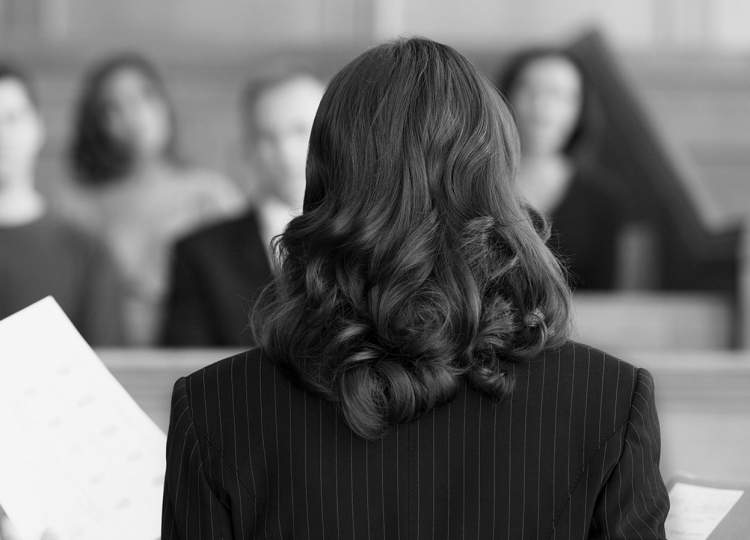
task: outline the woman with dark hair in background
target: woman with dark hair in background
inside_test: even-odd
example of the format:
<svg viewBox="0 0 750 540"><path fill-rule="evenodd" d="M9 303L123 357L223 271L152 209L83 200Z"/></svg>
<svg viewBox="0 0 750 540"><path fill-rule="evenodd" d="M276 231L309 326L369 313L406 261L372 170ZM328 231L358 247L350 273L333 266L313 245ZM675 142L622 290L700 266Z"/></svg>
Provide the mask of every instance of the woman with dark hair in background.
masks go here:
<svg viewBox="0 0 750 540"><path fill-rule="evenodd" d="M129 344L145 346L154 344L161 326L163 300L167 290L168 254L174 240L201 225L239 211L243 206L243 199L233 184L223 176L188 165L179 156L176 143L175 114L163 83L152 65L139 55L122 55L110 59L94 67L87 76L79 103L71 153L75 176L81 187L84 209L78 211L92 230L102 236L111 249L125 281L125 313L126 333Z"/></svg>
<svg viewBox="0 0 750 540"><path fill-rule="evenodd" d="M491 83L454 49L422 38L382 44L357 57L333 78L322 100L311 133L303 214L293 220L276 242L279 270L275 283L264 291L252 320L258 349L226 359L176 382L167 448L163 538L554 538L661 538L669 502L659 470L660 439L650 373L583 345L569 342L570 292L557 261L546 245L547 225L517 194L518 139L511 114Z"/></svg>
<svg viewBox="0 0 750 540"><path fill-rule="evenodd" d="M523 51L510 59L498 79L498 86L508 99L514 111L521 135L521 182L526 195L535 208L550 218L552 227L551 247L560 255L568 268L574 289L612 289L618 285L618 268L622 263L619 248L628 214L629 197L625 191L613 181L612 173L601 169L596 160L596 140L600 132L595 100L582 68L575 58L562 49L536 48Z"/></svg>
<svg viewBox="0 0 750 540"><path fill-rule="evenodd" d="M168 296L163 341L166 346L222 347L247 347L252 344L247 315L260 292L272 276L271 240L282 232L292 217L301 213L305 187L305 170L310 131L325 84L303 66L279 63L265 69L253 70L253 76L243 91L240 114L242 122L242 155L252 176L243 183L255 199L241 215L202 228L177 242L172 255L171 290Z"/></svg>
<svg viewBox="0 0 750 540"><path fill-rule="evenodd" d="M119 286L114 266L103 245L61 217L59 210L37 189L37 163L47 135L34 88L30 80L22 70L11 64L0 61L0 320L49 295L53 296L82 335L94 346L116 346L122 344Z"/></svg>

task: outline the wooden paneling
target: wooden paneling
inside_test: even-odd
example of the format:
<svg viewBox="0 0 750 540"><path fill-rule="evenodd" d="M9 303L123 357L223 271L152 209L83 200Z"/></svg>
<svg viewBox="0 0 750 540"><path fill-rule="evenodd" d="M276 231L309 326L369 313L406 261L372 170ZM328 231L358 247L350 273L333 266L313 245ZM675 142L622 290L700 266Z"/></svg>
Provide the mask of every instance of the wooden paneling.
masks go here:
<svg viewBox="0 0 750 540"><path fill-rule="evenodd" d="M129 0L125 2L113 0L1 0L0 5L0 42L20 41L26 44L85 44L96 49L141 44L153 45L174 43L199 45L203 44L241 46L298 45L369 42L372 38L372 0Z"/></svg>
<svg viewBox="0 0 750 540"><path fill-rule="evenodd" d="M549 0L361 0L0 0L0 42L8 39L53 44L78 42L97 48L108 45L180 42L240 46L272 44L368 43L402 34L419 34L461 45L492 46L563 39L585 27L597 26L605 31L619 47L630 50L707 50L750 51L750 36L745 29L750 7L745 0Z"/></svg>
<svg viewBox="0 0 750 540"><path fill-rule="evenodd" d="M715 294L663 293L654 291L647 293L581 293L576 296L574 306L576 339L605 350L617 352L636 349L655 350L703 350L726 349L730 344L733 315L731 298Z"/></svg>
<svg viewBox="0 0 750 540"><path fill-rule="evenodd" d="M541 42L555 42L564 39L586 27L595 26L602 28L620 45L626 48L654 48L655 17L653 2L649 0L568 0L562 2L551 0L507 0L502 2L490 0L472 0L461 2L446 0L401 0L404 15L399 31L403 33L416 33L457 45L469 47L484 47L493 46L500 49L512 44L529 44Z"/></svg>

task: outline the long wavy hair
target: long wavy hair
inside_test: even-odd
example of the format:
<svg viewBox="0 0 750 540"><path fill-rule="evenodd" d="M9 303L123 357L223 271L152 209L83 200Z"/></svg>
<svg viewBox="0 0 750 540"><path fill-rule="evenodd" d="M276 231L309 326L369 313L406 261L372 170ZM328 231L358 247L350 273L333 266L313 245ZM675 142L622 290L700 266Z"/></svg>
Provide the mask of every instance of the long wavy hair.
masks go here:
<svg viewBox="0 0 750 540"><path fill-rule="evenodd" d="M304 210L274 242L278 269L276 281L263 292L251 319L258 346L304 388L337 404L351 430L365 438L378 438L392 425L408 422L453 398L462 378L496 401L509 394L514 386L511 365L537 355L542 349L563 343L569 332L569 290L557 261L545 245L546 222L519 198L515 181L519 142L512 116L494 87L467 59L449 47L426 39L414 38L381 44L358 57L332 78L318 110L310 140Z"/></svg>
<svg viewBox="0 0 750 540"><path fill-rule="evenodd" d="M134 70L143 77L166 106L169 116L172 133L165 149L165 159L177 166L183 162L177 151L177 133L174 107L161 77L152 63L142 56L135 53L122 53L107 59L93 66L86 76L77 106L73 137L70 149L70 159L75 178L83 184L94 185L106 184L127 177L133 170L135 163L135 157L132 149L112 136L106 124L107 106L104 97L106 85L115 74L123 70Z"/></svg>

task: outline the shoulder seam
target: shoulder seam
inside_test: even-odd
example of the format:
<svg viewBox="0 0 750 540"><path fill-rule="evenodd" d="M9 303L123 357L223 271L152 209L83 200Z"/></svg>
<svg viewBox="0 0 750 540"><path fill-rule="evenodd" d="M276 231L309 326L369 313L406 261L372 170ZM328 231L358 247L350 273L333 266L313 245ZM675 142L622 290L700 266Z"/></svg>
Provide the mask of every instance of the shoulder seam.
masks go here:
<svg viewBox="0 0 750 540"><path fill-rule="evenodd" d="M560 505L554 515L552 524L549 531L545 536L545 539L548 539L555 529L555 524L566 507L570 503L571 494L577 486L591 462L601 450L604 445L619 431L629 422L629 416L614 428L614 430L600 440L595 448L591 452L589 456L585 459L580 471L568 487L567 494L568 495Z"/></svg>
<svg viewBox="0 0 750 540"><path fill-rule="evenodd" d="M228 459L224 454L221 448L216 444L202 427L193 421L190 422L192 426L205 440L209 445L213 447L220 458L235 476L239 484L242 485L255 504L257 504L256 496L252 490L242 480L236 468ZM185 393L188 398L186 406L190 410L191 418L194 416L189 396L190 390L190 386L187 382L195 373L181 379L185 381L184 386ZM212 476L206 475L207 479L214 485L214 489L217 489ZM196 373L202 372L204 368Z"/></svg>
<svg viewBox="0 0 750 540"><path fill-rule="evenodd" d="M253 492L245 483L241 478L236 468L224 454L222 450L209 436L201 427L194 423L194 427L215 450L218 455L235 476L237 480L245 489L248 495L252 498L254 503L257 503L256 498Z"/></svg>
<svg viewBox="0 0 750 540"><path fill-rule="evenodd" d="M633 386L630 395L629 405L627 414L624 420L617 424L610 433L601 438L595 447L586 458L578 474L568 487L567 496L554 514L553 520L549 530L545 536L545 540L550 538L555 530L555 524L566 507L569 503L571 498L571 494L575 489L592 461L601 450L604 445L617 433L627 426L630 420L630 412L633 406L633 399L639 383L641 368L634 368L635 374ZM604 353L602 353L611 358L616 358Z"/></svg>

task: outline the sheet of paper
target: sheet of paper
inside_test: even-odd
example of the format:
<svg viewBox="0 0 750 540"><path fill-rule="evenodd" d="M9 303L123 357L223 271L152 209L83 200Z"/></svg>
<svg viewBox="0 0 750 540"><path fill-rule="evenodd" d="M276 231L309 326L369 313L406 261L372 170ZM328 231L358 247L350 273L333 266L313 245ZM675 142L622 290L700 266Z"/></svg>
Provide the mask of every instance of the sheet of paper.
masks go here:
<svg viewBox="0 0 750 540"><path fill-rule="evenodd" d="M743 490L713 488L676 482L669 492L671 507L665 526L667 538L671 540L706 540L716 527L738 501L743 494Z"/></svg>
<svg viewBox="0 0 750 540"><path fill-rule="evenodd" d="M62 540L156 540L160 535L160 528L166 437L108 371L52 298L48 297L0 322L0 502L22 538L36 539L46 527L53 529Z"/></svg>

